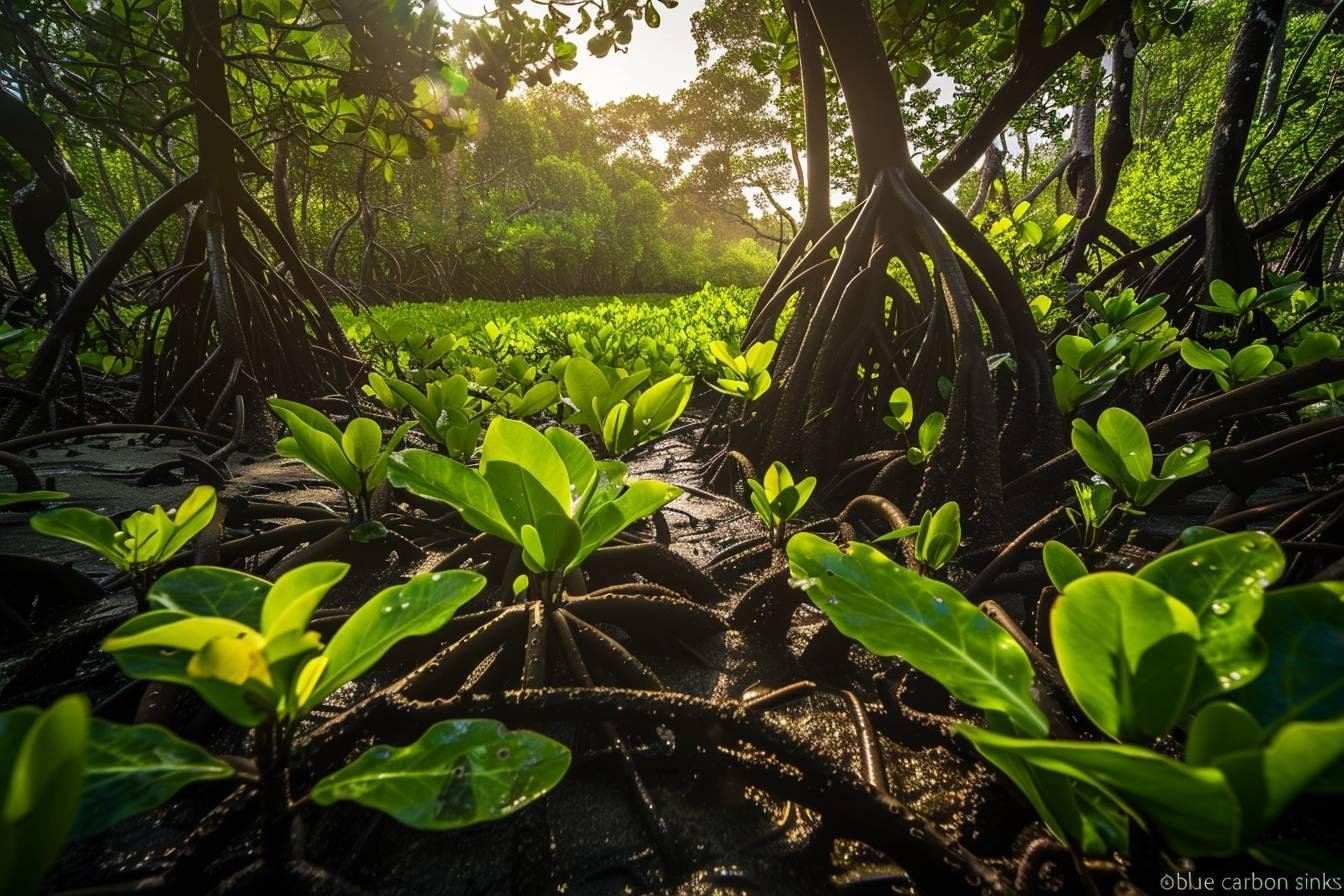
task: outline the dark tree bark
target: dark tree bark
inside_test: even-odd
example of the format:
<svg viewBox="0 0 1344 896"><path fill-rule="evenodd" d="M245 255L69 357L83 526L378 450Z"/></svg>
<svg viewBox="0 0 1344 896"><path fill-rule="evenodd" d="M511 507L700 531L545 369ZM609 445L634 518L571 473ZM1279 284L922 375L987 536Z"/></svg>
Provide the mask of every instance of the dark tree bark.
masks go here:
<svg viewBox="0 0 1344 896"><path fill-rule="evenodd" d="M1050 454L1060 442L1061 427L1049 385L1050 365L1018 283L985 238L910 158L896 90L882 43L867 0L813 0L800 7L810 13L844 93L858 160L861 203L794 263L777 272L757 307L758 318L768 308L775 314L792 294L799 300L782 338L775 366L777 385L753 406L754 415L734 433L732 445L762 464L780 459L818 473L830 472L846 459L895 440L878 412L894 385L911 389L919 417L945 407L948 422L931 462L912 468L902 459L881 469L873 481L877 490L924 507L955 499L963 503L963 513L993 529L1003 524L1000 486L1004 464L1014 471ZM1011 353L1018 361L1017 379L991 376L986 359L990 349ZM913 295L886 272L892 260L904 267L914 286ZM951 381L950 398L942 398L939 378ZM815 293L806 291L805 283L818 283Z"/></svg>
<svg viewBox="0 0 1344 896"><path fill-rule="evenodd" d="M1108 229L1107 216L1116 192L1124 164L1134 145L1131 127L1131 118L1134 76L1138 45L1132 22L1125 22L1116 37L1111 48L1111 87L1107 125L1100 152L1100 173L1092 199L1080 221L1062 268L1062 276L1070 281L1085 270L1086 252Z"/></svg>
<svg viewBox="0 0 1344 896"><path fill-rule="evenodd" d="M1236 200L1235 189L1252 122L1262 74L1275 31L1285 13L1286 0L1250 0L1230 58L1200 193L1203 237L1203 270L1205 284L1220 278L1241 289L1259 279L1258 254L1242 220Z"/></svg>
<svg viewBox="0 0 1344 896"><path fill-rule="evenodd" d="M70 213L72 200L82 196L82 189L68 166L51 130L36 112L28 108L20 98L6 90L0 90L0 138L10 145L32 168L33 178L28 184L15 192L11 199L11 220L19 245L35 272L34 285L28 290L24 307L7 309L7 318L35 313L39 296L44 299L44 317L56 317L66 299L68 273L64 270L48 242L47 232L61 217Z"/></svg>
<svg viewBox="0 0 1344 896"><path fill-rule="evenodd" d="M1103 42L1128 15L1131 4L1125 0L1107 0L1089 16L1046 47L1041 46L1042 29L1049 6L1048 0L1029 0L1025 5L1011 71L975 122L949 150L929 174L929 180L942 191L948 189L970 170L1012 118L1049 79L1078 54L1100 55L1104 46Z"/></svg>
<svg viewBox="0 0 1344 896"><path fill-rule="evenodd" d="M1257 246L1240 214L1236 195L1265 63L1279 22L1285 11L1286 0L1249 0L1228 62L1210 148L1203 174L1198 206L1193 215L1168 234L1113 261L1092 278L1088 287L1097 288L1167 250L1168 256L1145 277L1140 288L1144 294L1166 292L1174 296L1168 307L1188 322L1193 319L1195 304L1203 298L1211 281L1220 278L1239 290L1260 281L1260 264Z"/></svg>

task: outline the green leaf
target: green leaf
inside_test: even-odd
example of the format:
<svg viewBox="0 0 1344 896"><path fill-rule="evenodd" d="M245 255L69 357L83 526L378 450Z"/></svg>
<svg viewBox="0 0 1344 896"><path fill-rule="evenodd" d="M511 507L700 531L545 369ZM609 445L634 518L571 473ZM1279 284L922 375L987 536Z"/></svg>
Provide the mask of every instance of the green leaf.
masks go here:
<svg viewBox="0 0 1344 896"><path fill-rule="evenodd" d="M215 489L207 484L195 488L181 503L176 509L172 517L172 532L159 548L157 560L167 560L173 556L210 523L216 514L217 500Z"/></svg>
<svg viewBox="0 0 1344 896"><path fill-rule="evenodd" d="M290 402L271 398L268 403L289 428L291 436L277 441L276 450L282 456L300 460L312 470L350 494L357 495L361 493L361 479L341 447L343 436L334 424L318 411L295 402Z"/></svg>
<svg viewBox="0 0 1344 896"><path fill-rule="evenodd" d="M528 424L497 416L488 427L482 450L480 472L492 488L508 520L507 497L495 483L496 477L490 470L498 464L511 464L527 474L529 489L538 486L553 499L553 503L564 511L568 510L571 497L568 472L558 452L542 434ZM533 522L540 516L535 513L526 521ZM514 479L516 472L505 475L506 480Z"/></svg>
<svg viewBox="0 0 1344 896"><path fill-rule="evenodd" d="M916 547L918 553L932 569L940 569L950 560L960 546L961 538L961 530L959 508L958 502L946 502L928 517L927 526L921 525Z"/></svg>
<svg viewBox="0 0 1344 896"><path fill-rule="evenodd" d="M888 398L889 417L884 418L884 422L891 428L898 431L907 431L913 423L913 399L908 389L904 387L896 387Z"/></svg>
<svg viewBox="0 0 1344 896"><path fill-rule="evenodd" d="M317 605L331 588L344 578L350 567L347 563L325 561L305 564L283 574L271 587L262 607L261 632L268 639L290 631L304 631Z"/></svg>
<svg viewBox="0 0 1344 896"><path fill-rule="evenodd" d="M1187 338L1181 341L1180 354L1185 363L1194 369L1218 373L1227 371L1229 363L1191 339Z"/></svg>
<svg viewBox="0 0 1344 896"><path fill-rule="evenodd" d="M36 490L32 491L15 493L9 492L0 492L0 509L17 505L32 503L42 503L60 500L70 497L66 492Z"/></svg>
<svg viewBox="0 0 1344 896"><path fill-rule="evenodd" d="M581 356L572 357L565 369L564 378L565 391L577 410L568 420L574 424L585 425L594 430L600 428L602 422L593 409L596 402L605 397L610 390L610 384L604 373L590 360Z"/></svg>
<svg viewBox="0 0 1344 896"><path fill-rule="evenodd" d="M1050 540L1045 543L1043 550L1043 561L1048 576L1056 589L1061 592L1072 582L1087 575L1088 571L1082 559L1070 548L1058 541Z"/></svg>
<svg viewBox="0 0 1344 896"><path fill-rule="evenodd" d="M153 610L133 617L109 634L102 644L104 650L111 653L143 647L192 652L199 650L212 639L244 639L260 648L263 640L259 632L244 624L226 618L189 616L175 610Z"/></svg>
<svg viewBox="0 0 1344 896"><path fill-rule="evenodd" d="M651 479L632 482L626 490L613 500L601 505L581 521L583 538L580 552L571 563L571 568L575 567L605 543L632 523L652 513L679 497L684 492L681 488Z"/></svg>
<svg viewBox="0 0 1344 896"><path fill-rule="evenodd" d="M1130 479L1141 482L1151 477L1153 462L1153 456L1149 439L1142 422L1132 414L1120 408L1108 408L1100 414L1097 424L1097 432L1109 447Z"/></svg>
<svg viewBox="0 0 1344 896"><path fill-rule="evenodd" d="M919 446L925 456L931 454L938 442L945 425L945 416L940 412L933 412L926 416L919 428L918 435Z"/></svg>
<svg viewBox="0 0 1344 896"><path fill-rule="evenodd" d="M232 777L234 769L201 748L156 725L123 725L95 718L91 722L85 779L76 822L70 838L76 839L98 833L125 819L152 809L169 799L185 785L197 781Z"/></svg>
<svg viewBox="0 0 1344 896"><path fill-rule="evenodd" d="M1251 684L1236 692L1232 699L1251 712L1266 729L1273 730L1290 721L1327 721L1344 716L1344 583L1320 581L1266 593L1258 631L1268 644L1268 660L1263 671Z"/></svg>
<svg viewBox="0 0 1344 896"><path fill-rule="evenodd" d="M255 629L260 629L262 606L271 587L270 583L264 579L231 569L207 566L194 566L170 571L157 579L148 592L147 599L150 606L197 616L215 616L230 619Z"/></svg>
<svg viewBox="0 0 1344 896"><path fill-rule="evenodd" d="M980 741L974 744L981 755L1011 779L1025 795L1050 830L1063 842L1077 844L1088 856L1102 856L1115 851L1128 852L1129 819L1123 808L1110 798L1085 782L1028 763L1010 749L1005 749L996 743Z"/></svg>
<svg viewBox="0 0 1344 896"><path fill-rule="evenodd" d="M566 510L570 510L574 504L586 491L597 474L597 466L592 454L580 439L561 427L549 427L544 435L561 459L565 467L569 484L569 501L565 503Z"/></svg>
<svg viewBox="0 0 1344 896"><path fill-rule="evenodd" d="M1070 582L1057 601L1050 617L1052 639L1064 680L1083 711L1103 732L1120 741L1146 741L1167 733L1184 714L1196 666L1197 618L1186 606L1150 583L1122 573L1100 572Z"/></svg>
<svg viewBox="0 0 1344 896"><path fill-rule="evenodd" d="M1277 730L1265 747L1225 753L1216 758L1213 764L1225 774L1242 808L1242 839L1246 844L1259 839L1289 804L1317 778L1344 757L1344 718L1324 722L1289 722Z"/></svg>
<svg viewBox="0 0 1344 896"><path fill-rule="evenodd" d="M570 764L570 753L563 745L531 731L507 731L499 723L483 719L445 720L430 727L419 739L406 747L374 746L344 768L320 780L312 790L312 800L323 806L347 799L386 813L407 826L424 830L450 830L505 817L541 797L562 779Z"/></svg>
<svg viewBox="0 0 1344 896"><path fill-rule="evenodd" d="M1005 713L1022 731L1045 736L1049 725L1029 693L1035 675L1024 651L1007 633L950 586L919 575L892 562L879 551L861 543L849 543L846 554L830 542L809 533L800 533L789 540L787 551L795 587L801 587L844 635L856 639L876 655L898 656L937 680L962 702L980 709Z"/></svg>
<svg viewBox="0 0 1344 896"><path fill-rule="evenodd" d="M496 459L487 466L483 463L484 477L497 501L501 516L515 536L508 540L519 543L524 526L537 526L544 517L553 515L568 516L570 502L568 479L563 466L553 449L542 439L559 469L564 482L564 490L560 499L534 475L535 466L526 466ZM496 421L506 419L497 417Z"/></svg>
<svg viewBox="0 0 1344 896"><path fill-rule="evenodd" d="M321 672L307 696L300 694L301 711L305 712L320 703L338 688L357 677L370 668L397 642L407 637L432 633L443 626L464 604L485 586L485 577L473 572L455 570L420 574L406 583L383 590L360 607L337 631L320 657L309 662L320 664Z"/></svg>
<svg viewBox="0 0 1344 896"><path fill-rule="evenodd" d="M501 538L511 543L517 543L518 537L505 520L490 486L478 472L441 455L418 449L408 449L392 454L388 461L388 477L394 486L405 489L419 496L443 502L458 509L466 522L478 530Z"/></svg>
<svg viewBox="0 0 1344 896"><path fill-rule="evenodd" d="M1267 647L1255 628L1262 611L1265 588L1283 573L1285 558L1275 539L1260 532L1243 532L1209 539L1158 558L1141 569L1136 575L1186 604L1197 617L1200 625L1199 649L1200 661L1191 695L1192 702L1251 683L1267 662Z"/></svg>
<svg viewBox="0 0 1344 896"><path fill-rule="evenodd" d="M126 569L125 553L116 542L117 526L111 519L83 508L73 507L64 507L33 515L30 519L30 526L39 533L73 542L93 549L120 569Z"/></svg>
<svg viewBox="0 0 1344 896"><path fill-rule="evenodd" d="M350 421L342 437L341 446L344 453L356 470L365 471L371 468L377 462L382 444L382 430L376 422L368 418L358 417Z"/></svg>
<svg viewBox="0 0 1344 896"><path fill-rule="evenodd" d="M89 726L89 706L87 698L79 694L65 696L43 712L27 706L0 714L0 832L0 886L7 895L24 896L37 893L43 876L59 856L75 819L85 772L85 759Z"/></svg>
<svg viewBox="0 0 1344 896"><path fill-rule="evenodd" d="M582 536L579 525L565 514L553 513L542 516L535 526L529 524L522 527L521 534L524 561L531 571L539 574L566 568L580 552Z"/></svg>
<svg viewBox="0 0 1344 896"><path fill-rule="evenodd" d="M1215 304L1221 309L1233 312L1239 313L1237 291L1228 283L1220 279L1214 279L1209 286L1209 293Z"/></svg>
<svg viewBox="0 0 1344 896"><path fill-rule="evenodd" d="M1249 713L1235 704L1224 701L1215 701L1209 703L1200 710L1190 725L1185 748L1185 760L1187 764L1198 766L1213 766L1222 756L1258 748L1264 738L1264 730Z"/></svg>
<svg viewBox="0 0 1344 896"><path fill-rule="evenodd" d="M686 406L693 390L694 380L690 377L677 374L666 378L649 387L636 401L633 410L636 430L641 434L641 441L664 432L680 417Z"/></svg>
<svg viewBox="0 0 1344 896"><path fill-rule="evenodd" d="M1190 767L1144 748L1127 745L1015 738L958 723L953 730L970 740L983 753L986 749L1010 752L1036 767L1079 779L1123 804L1137 819L1156 828L1178 853L1189 856L1232 855L1240 850L1240 807L1232 790L1222 773L1215 769Z"/></svg>
<svg viewBox="0 0 1344 896"><path fill-rule="evenodd" d="M1208 460L1211 450L1210 443L1204 439L1184 445L1167 455L1160 470L1160 478L1165 479L1181 479L1198 474L1208 468Z"/></svg>

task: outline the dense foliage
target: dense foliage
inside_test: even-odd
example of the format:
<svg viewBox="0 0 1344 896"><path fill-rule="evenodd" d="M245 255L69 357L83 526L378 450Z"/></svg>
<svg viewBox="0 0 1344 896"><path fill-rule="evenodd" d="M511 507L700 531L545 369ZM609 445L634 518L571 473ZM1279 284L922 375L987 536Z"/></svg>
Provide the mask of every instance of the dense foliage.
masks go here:
<svg viewBox="0 0 1344 896"><path fill-rule="evenodd" d="M106 892L703 892L1126 893L1170 890L1173 873L1317 875L1338 865L1338 797L1344 765L1344 104L1344 3L1327 0L709 0L692 19L700 75L668 99L634 96L598 109L563 79L586 54L636 53L676 0L495 0L466 15L425 0L107 0L52 3L0 3L0 166L12 212L0 242L0 461L14 485L0 494L0 890Z"/></svg>

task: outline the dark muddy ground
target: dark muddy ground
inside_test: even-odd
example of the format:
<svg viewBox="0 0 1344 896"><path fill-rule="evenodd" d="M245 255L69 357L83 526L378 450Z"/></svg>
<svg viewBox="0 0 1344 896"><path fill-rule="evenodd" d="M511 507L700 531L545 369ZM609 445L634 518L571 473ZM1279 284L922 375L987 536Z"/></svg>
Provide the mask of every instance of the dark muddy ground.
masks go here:
<svg viewBox="0 0 1344 896"><path fill-rule="evenodd" d="M573 771L551 795L508 820L456 833L425 834L349 804L301 811L305 860L335 875L310 887L319 892L359 891L396 894L731 894L910 893L899 855L889 856L853 837L837 837L833 821L772 791L728 762L687 762L677 748L677 734L662 725L629 725L626 736L668 835L660 844L597 725L508 719L568 740L575 752ZM796 613L786 646L748 631L724 631L691 640L605 629L647 663L670 691L718 700L744 700L801 680L819 684L767 711L768 717L811 750L857 777L864 774L855 698L874 729L890 794L1013 880L1046 891L1072 892L1078 884L1058 850L1032 843L1045 832L1007 785L945 728L957 711L940 690L896 661L876 659L857 647L803 654L823 627L821 615L805 605ZM104 716L129 722L158 699L151 714L221 753L246 754L246 740L188 695L147 695L144 684L128 684L96 646L100 636L135 610L125 588L88 601L76 593L55 597L26 574L10 578L5 599L33 631L25 634L10 617L0 646L0 704L47 703L59 693L83 689ZM26 453L37 474L91 509L111 515L183 498L195 482L139 483L145 470L191 449L182 443L137 436L109 436L45 446ZM106 835L71 846L48 882L57 891L132 881L164 873L198 824L234 787L226 784L192 786L157 814L127 821ZM661 514L667 529L649 525L628 535L663 540L702 571L728 545L759 533L759 523L741 504L705 493L688 442L671 442L633 462L634 473L693 487ZM216 545L321 515L323 506L342 511L340 496L296 462L238 452L227 460L231 479L219 491L231 510ZM325 600L322 611L338 614L396 579L439 565L455 543L438 545L422 511L412 531L426 552L353 551L354 573ZM91 552L31 533L24 514L0 512L0 554L42 557L69 566L110 590L121 585ZM1140 562L1187 525L1205 522L1224 496L1211 488L1184 498L1181 516L1152 521L1134 544L1113 547L1112 565ZM1032 631L1033 609L1045 579L1029 547L1022 568L1005 574L993 596ZM208 855L192 892L205 892L246 865L247 835ZM740 572L715 578L725 597L713 609L724 617L769 564L768 555ZM396 677L389 673L339 692L308 724L309 731ZM241 561L250 572L272 573L289 548L270 549ZM420 732L412 723L375 732L382 739L409 741ZM461 613L504 601L501 588L490 588ZM489 679L489 659L476 674Z"/></svg>

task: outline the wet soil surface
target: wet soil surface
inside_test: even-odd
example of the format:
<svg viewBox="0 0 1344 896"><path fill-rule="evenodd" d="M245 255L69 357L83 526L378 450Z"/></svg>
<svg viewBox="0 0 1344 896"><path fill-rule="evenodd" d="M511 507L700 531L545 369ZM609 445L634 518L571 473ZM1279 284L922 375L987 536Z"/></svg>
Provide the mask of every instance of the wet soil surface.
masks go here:
<svg viewBox="0 0 1344 896"><path fill-rule="evenodd" d="M746 781L729 765L687 767L667 760L674 735L662 728L629 731L642 776L671 836L667 849L658 848L598 727L554 723L539 728L570 743L576 760L569 776L547 797L505 821L456 832L425 834L352 804L302 811L303 857L360 891L395 894L782 894L913 892L895 857L833 834L820 816ZM710 698L742 699L803 679L822 687L767 711L770 719L856 775L860 773L859 741L851 708L841 690L855 692L877 728L890 793L999 869L1010 882L1025 843L1044 832L1006 784L945 728L958 714L943 692L896 661L876 658L857 648L805 666L799 658L822 626L821 614L804 605L785 645L746 632L728 631L698 639L631 640L628 632L607 628L652 668L670 690ZM103 633L135 611L130 594L90 551L32 533L23 513L0 513L0 554L39 556L68 565L114 591L92 603L55 608L13 601L35 630L31 637L8 626L0 643L0 705L49 701L64 691L85 690L102 715L130 722L144 688L127 682L96 646ZM76 497L78 504L111 516L157 503L172 507L195 483L137 484L145 469L183 453L184 443L120 436L64 443L27 453L37 475ZM168 807L70 847L48 882L56 891L162 874L200 819L233 789L228 783L189 786ZM703 570L727 546L760 533L759 522L741 503L705 494L689 442L672 441L632 462L632 474L693 487L662 513L672 549ZM343 512L341 497L296 462L238 452L227 461L232 478L219 493L286 504L300 514L325 506ZM323 610L354 606L381 587L439 563L456 542L446 540L419 559L391 555L362 564L324 603ZM188 695L171 713L180 732L222 753L246 755L248 742ZM1170 518L1117 555L1138 564L1185 526L1205 522L1222 495L1210 490L1185 499L1186 518ZM1045 580L1028 549L1029 562L1003 578L1015 588L992 595L1019 618L1028 617ZM309 722L309 730L393 678L376 675L335 695ZM768 564L768 556L735 577L718 581L726 599L713 609L725 617ZM216 877L191 883L191 892L206 892L247 862L245 840L214 861ZM226 532L230 539L295 522L280 508ZM463 609L464 613L505 599L492 587ZM264 552L243 565L265 575L276 558ZM315 892L339 892L331 880L308 887ZM631 534L650 539L660 533L647 524ZM385 732L406 743L420 731Z"/></svg>

